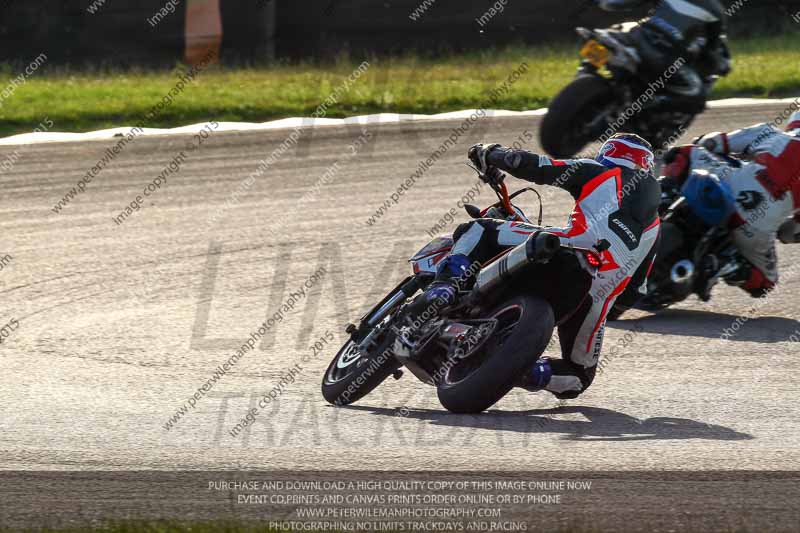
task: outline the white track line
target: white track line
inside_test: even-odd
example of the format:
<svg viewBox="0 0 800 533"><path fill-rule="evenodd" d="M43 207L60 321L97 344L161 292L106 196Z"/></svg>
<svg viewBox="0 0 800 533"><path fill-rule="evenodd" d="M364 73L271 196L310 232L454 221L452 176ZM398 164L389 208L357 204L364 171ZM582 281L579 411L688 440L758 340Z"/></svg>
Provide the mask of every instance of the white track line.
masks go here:
<svg viewBox="0 0 800 533"><path fill-rule="evenodd" d="M385 113L357 116L340 119L321 118L312 120L308 118L289 118L262 123L230 122L220 122L217 131L273 130L312 126L316 127L349 124L368 124L372 125L416 121L428 121L462 119L476 113L475 109L429 115L408 115L392 113ZM133 127L128 126L83 133L43 132L20 134L0 139L0 145L21 145L54 142L77 142L89 140L107 139L128 134ZM799 98L773 99L733 98L722 100L708 102L708 108L745 107L795 102ZM198 133L208 123L200 123L174 128L163 129L157 128L144 128L142 135L172 135ZM518 116L532 116L545 115L547 108L522 111L496 110L486 110L487 115L495 117Z"/></svg>

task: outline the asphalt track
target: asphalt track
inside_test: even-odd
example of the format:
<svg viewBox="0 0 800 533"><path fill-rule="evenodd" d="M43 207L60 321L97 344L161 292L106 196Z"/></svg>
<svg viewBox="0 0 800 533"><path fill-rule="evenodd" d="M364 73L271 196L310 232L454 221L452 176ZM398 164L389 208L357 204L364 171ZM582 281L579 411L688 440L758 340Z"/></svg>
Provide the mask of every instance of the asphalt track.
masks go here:
<svg viewBox="0 0 800 533"><path fill-rule="evenodd" d="M136 138L58 215L51 209L116 141L40 144L1 148L0 161L17 150L14 167L0 176L1 257L9 256L0 272L0 326L16 319L18 326L0 345L0 467L4 470L292 470L605 471L797 471L800 467L797 375L800 368L799 272L790 268L800 260L800 249L778 245L783 281L766 302L755 302L734 287L717 287L709 304L692 299L658 315L636 312L608 328L604 351L617 347L603 372L584 396L560 406L550 395L515 391L481 416L454 416L443 411L433 391L409 375L388 382L352 408L333 408L319 394L320 377L335 349L329 344L318 357L309 347L331 330L341 344L344 326L407 274L406 258L429 240L427 232L475 184L475 176L464 164L467 146L480 140L511 144L529 130L535 137L524 146L536 152L539 117L481 119L372 226L365 222L462 120L369 125L370 138L354 157L349 147L361 133L355 125L311 129L236 198L230 196L291 131L215 132L200 146L191 136L157 136ZM167 430L164 424L211 376L321 265L328 273L299 299L293 310ZM685 137L773 119L784 105L712 109L698 119ZM187 154L181 168L120 226L112 220L183 150ZM240 435L233 437L228 431L304 357L301 371ZM572 205L566 192L545 190L545 223L561 225ZM742 314L735 336L720 338ZM491 200L484 188L475 203ZM328 171L317 193L308 193ZM626 332L633 340L621 347Z"/></svg>

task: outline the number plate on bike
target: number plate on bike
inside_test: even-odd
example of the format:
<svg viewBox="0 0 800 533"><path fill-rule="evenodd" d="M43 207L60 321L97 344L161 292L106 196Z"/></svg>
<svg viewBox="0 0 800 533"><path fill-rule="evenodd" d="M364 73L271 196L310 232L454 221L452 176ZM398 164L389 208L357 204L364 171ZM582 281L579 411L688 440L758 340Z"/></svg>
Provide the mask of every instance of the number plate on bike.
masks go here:
<svg viewBox="0 0 800 533"><path fill-rule="evenodd" d="M590 62L595 67L599 68L606 64L610 56L609 50L604 45L593 39L586 42L586 43L580 51L580 55Z"/></svg>

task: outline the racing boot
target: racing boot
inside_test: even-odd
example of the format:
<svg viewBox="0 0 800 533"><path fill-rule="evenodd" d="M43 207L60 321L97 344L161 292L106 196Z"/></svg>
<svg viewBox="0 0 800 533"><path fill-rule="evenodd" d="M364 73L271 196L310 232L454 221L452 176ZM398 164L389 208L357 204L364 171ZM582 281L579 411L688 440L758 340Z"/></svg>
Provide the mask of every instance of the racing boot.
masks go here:
<svg viewBox="0 0 800 533"><path fill-rule="evenodd" d="M583 371L576 370L573 365L561 359L551 359L547 357L540 357L532 367L522 374L515 384L516 387L520 387L531 392L546 390L560 400L575 399L588 387L593 378L595 370Z"/></svg>
<svg viewBox="0 0 800 533"><path fill-rule="evenodd" d="M753 298L762 298L768 296L775 287L775 284L770 281L764 276L762 272L746 260L742 260L742 263L738 269L724 278L727 284L739 287L746 292Z"/></svg>
<svg viewBox="0 0 800 533"><path fill-rule="evenodd" d="M532 392L537 392L543 390L549 383L553 373L549 358L545 357L540 357L536 362L532 368L522 374L522 375L515 384L516 386Z"/></svg>

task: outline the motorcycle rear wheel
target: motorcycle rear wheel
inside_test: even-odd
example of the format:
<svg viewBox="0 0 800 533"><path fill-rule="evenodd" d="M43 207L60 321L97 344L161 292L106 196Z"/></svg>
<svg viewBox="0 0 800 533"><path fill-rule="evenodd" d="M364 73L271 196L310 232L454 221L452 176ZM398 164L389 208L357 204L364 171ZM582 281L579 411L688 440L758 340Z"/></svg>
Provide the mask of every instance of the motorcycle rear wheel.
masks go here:
<svg viewBox="0 0 800 533"><path fill-rule="evenodd" d="M541 146L552 156L558 158L567 158L572 157L588 144L597 139L593 132L586 131L585 125L589 122L597 119L599 115L614 97L612 88L607 81L597 76L587 74L578 76L553 99L541 123L540 134ZM599 136L605 127L600 129Z"/></svg>
<svg viewBox="0 0 800 533"><path fill-rule="evenodd" d="M510 391L523 371L530 368L547 347L555 325L552 307L542 298L527 294L514 296L502 302L485 316L498 319L498 326L481 350L466 359L456 362L446 373L437 387L439 400L446 409L454 413L479 413L492 406Z"/></svg>

